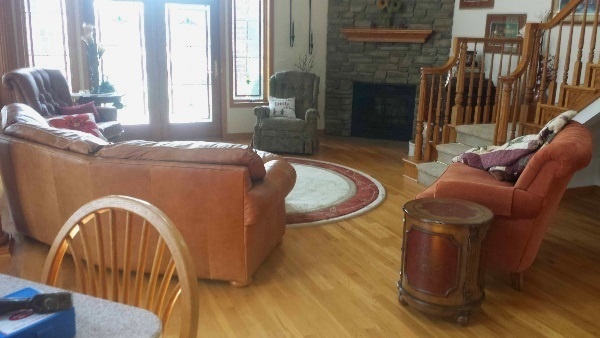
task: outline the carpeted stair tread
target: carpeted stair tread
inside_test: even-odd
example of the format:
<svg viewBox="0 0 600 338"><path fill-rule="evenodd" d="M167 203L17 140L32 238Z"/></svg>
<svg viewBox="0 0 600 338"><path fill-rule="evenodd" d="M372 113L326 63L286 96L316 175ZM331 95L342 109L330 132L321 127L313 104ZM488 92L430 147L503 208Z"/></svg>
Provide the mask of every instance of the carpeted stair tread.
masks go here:
<svg viewBox="0 0 600 338"><path fill-rule="evenodd" d="M429 162L425 163L417 164L417 168L419 172L418 177L419 175L418 182L419 183L426 186L430 186L440 176L446 171L448 165L440 162Z"/></svg>
<svg viewBox="0 0 600 338"><path fill-rule="evenodd" d="M474 147L458 143L450 143L446 144L440 144L436 146L438 153L438 161L443 163L450 164L452 159L456 156L463 153L467 150L471 149Z"/></svg>
<svg viewBox="0 0 600 338"><path fill-rule="evenodd" d="M462 125L456 127L457 135L456 141L465 145L473 147L481 146L485 146L493 144L493 139L495 124L480 124L478 125Z"/></svg>

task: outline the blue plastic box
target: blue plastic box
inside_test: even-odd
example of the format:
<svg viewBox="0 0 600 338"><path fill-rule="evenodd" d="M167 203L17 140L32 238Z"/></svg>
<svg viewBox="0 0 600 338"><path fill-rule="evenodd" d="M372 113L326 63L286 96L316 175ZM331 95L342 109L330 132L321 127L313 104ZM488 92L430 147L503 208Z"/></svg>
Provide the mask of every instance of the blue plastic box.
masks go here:
<svg viewBox="0 0 600 338"><path fill-rule="evenodd" d="M73 307L69 309L49 314L32 314L32 311L22 310L0 315L0 338L8 337L29 338L67 338L74 337L76 332L75 323L75 313ZM25 288L5 296L5 298L29 298L42 292L32 288Z"/></svg>

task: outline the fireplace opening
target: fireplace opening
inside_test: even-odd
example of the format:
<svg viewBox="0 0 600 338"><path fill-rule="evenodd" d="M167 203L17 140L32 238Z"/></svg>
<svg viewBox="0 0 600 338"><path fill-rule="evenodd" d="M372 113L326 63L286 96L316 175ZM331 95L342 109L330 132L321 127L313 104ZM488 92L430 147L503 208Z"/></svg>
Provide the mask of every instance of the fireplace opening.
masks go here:
<svg viewBox="0 0 600 338"><path fill-rule="evenodd" d="M409 141L412 136L413 122L415 106L416 85L398 85L365 83L355 82L353 86L351 136L392 140Z"/></svg>

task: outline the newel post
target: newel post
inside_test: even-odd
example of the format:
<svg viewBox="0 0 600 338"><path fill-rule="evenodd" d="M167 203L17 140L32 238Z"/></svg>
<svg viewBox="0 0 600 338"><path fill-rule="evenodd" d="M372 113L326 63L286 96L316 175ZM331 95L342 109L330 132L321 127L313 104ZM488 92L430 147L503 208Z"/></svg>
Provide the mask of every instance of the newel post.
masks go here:
<svg viewBox="0 0 600 338"><path fill-rule="evenodd" d="M464 123L464 115L465 109L463 106L463 98L465 73L466 69L466 65L467 43L462 42L460 46L460 50L458 67L456 87L455 105L452 108L450 125L451 124L453 131L451 132L450 139L451 142L455 142L456 138L456 134L455 127Z"/></svg>

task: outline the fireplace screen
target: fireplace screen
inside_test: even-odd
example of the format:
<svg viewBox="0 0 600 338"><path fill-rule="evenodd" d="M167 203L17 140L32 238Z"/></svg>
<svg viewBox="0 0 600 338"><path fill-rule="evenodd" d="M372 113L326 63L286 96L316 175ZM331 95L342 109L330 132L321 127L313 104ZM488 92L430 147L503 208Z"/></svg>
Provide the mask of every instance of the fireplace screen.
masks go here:
<svg viewBox="0 0 600 338"><path fill-rule="evenodd" d="M351 136L392 140L409 141L412 135L414 113L415 109L416 85L395 85L364 83L354 83L353 90L352 122L351 127Z"/></svg>

